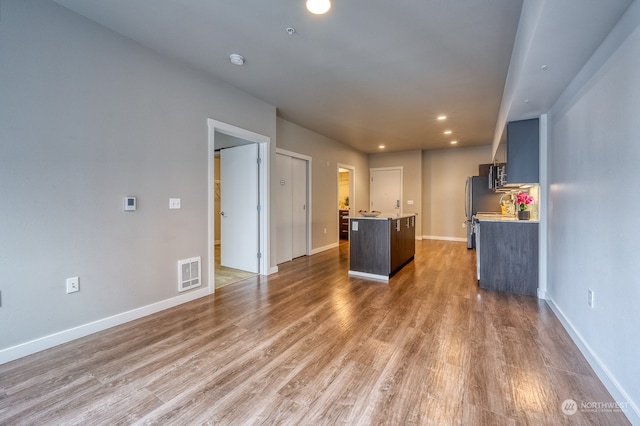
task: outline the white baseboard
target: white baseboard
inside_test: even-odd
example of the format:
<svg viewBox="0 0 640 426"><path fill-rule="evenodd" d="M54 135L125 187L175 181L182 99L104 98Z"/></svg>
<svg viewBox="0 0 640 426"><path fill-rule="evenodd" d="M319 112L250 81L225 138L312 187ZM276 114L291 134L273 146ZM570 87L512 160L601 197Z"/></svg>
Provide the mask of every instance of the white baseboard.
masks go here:
<svg viewBox="0 0 640 426"><path fill-rule="evenodd" d="M278 272L279 271L278 266L274 266L270 268L268 274L270 275Z"/></svg>
<svg viewBox="0 0 640 426"><path fill-rule="evenodd" d="M356 271L349 270L348 273L349 276L353 276L358 277L365 278L382 281L387 282L389 282L389 277L385 275L381 275Z"/></svg>
<svg viewBox="0 0 640 426"><path fill-rule="evenodd" d="M147 316L208 295L208 287L203 288L193 291L168 299L118 314L46 336L8 348L0 350L0 365L32 354L33 354L88 335Z"/></svg>
<svg viewBox="0 0 640 426"><path fill-rule="evenodd" d="M612 396L615 401L621 403L626 403L626 409L624 409L624 413L632 425L640 425L640 410L638 407L638 401L634 401L632 397L627 393L589 345L575 328L571 322L564 314L551 298L545 300L569 334L596 374Z"/></svg>
<svg viewBox="0 0 640 426"><path fill-rule="evenodd" d="M416 235L415 239L417 240L421 240L424 238L421 236Z"/></svg>
<svg viewBox="0 0 640 426"><path fill-rule="evenodd" d="M311 250L311 255L313 255L330 249L335 248L339 246L339 243L337 242L332 244L317 248Z"/></svg>
<svg viewBox="0 0 640 426"><path fill-rule="evenodd" d="M537 293L538 298L540 299L547 300L549 299L549 296L547 292L538 288Z"/></svg>
<svg viewBox="0 0 640 426"><path fill-rule="evenodd" d="M421 239L436 240L450 241L461 242L465 242L468 240L465 238L456 237L438 236L434 236L426 235L421 237L423 238Z"/></svg>

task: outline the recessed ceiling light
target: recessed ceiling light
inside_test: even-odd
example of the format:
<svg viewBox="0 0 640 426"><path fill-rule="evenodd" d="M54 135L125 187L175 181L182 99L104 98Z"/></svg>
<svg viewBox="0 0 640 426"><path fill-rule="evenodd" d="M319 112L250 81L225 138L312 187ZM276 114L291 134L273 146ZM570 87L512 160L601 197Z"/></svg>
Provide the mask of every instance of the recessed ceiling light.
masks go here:
<svg viewBox="0 0 640 426"><path fill-rule="evenodd" d="M311 13L320 15L328 12L331 7L331 3L330 0L306 0L306 7Z"/></svg>
<svg viewBox="0 0 640 426"><path fill-rule="evenodd" d="M452 133L452 132L451 130L447 130L443 132L445 133L444 134L448 135Z"/></svg>
<svg viewBox="0 0 640 426"><path fill-rule="evenodd" d="M458 143L458 142L454 140L455 141L451 141L450 144L454 145Z"/></svg>
<svg viewBox="0 0 640 426"><path fill-rule="evenodd" d="M437 117L437 121L438 120L442 121L447 119L447 116L445 115L441 115Z"/></svg>
<svg viewBox="0 0 640 426"><path fill-rule="evenodd" d="M380 149L384 149L385 147L385 145L379 145L378 148Z"/></svg>
<svg viewBox="0 0 640 426"><path fill-rule="evenodd" d="M245 61L244 57L238 54L231 54L229 57L230 62L235 65L241 66L243 65Z"/></svg>

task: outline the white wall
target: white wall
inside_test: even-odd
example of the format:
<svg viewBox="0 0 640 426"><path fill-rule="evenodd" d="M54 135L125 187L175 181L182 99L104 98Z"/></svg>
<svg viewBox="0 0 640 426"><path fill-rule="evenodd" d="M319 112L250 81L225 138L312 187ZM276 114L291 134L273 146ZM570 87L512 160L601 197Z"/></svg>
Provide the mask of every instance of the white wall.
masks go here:
<svg viewBox="0 0 640 426"><path fill-rule="evenodd" d="M640 56L640 4L636 1L549 113L548 170L549 174L548 245L548 290L550 302L617 401L630 403L627 414L633 423L640 424L640 336L638 325L640 321L640 293L638 213L640 209L640 198L637 194L640 181ZM587 305L587 289L595 291L595 305L593 309Z"/></svg>
<svg viewBox="0 0 640 426"><path fill-rule="evenodd" d="M202 255L205 283L208 276L207 268L207 118L217 119L276 139L276 109L260 100L163 57L52 2L8 0L0 2L0 242L0 290L3 296L0 311L0 363L15 354L6 348L126 312L178 298L176 260ZM138 196L138 212L123 213L123 196ZM65 278L80 276L80 293L65 294ZM182 197L182 210L168 210L168 197Z"/></svg>
<svg viewBox="0 0 640 426"><path fill-rule="evenodd" d="M466 229L460 225L465 222L464 199L465 182L468 176L478 175L479 170L478 165L491 163L491 145L463 148L459 147L450 149L427 151L422 152L423 205L422 226L424 238L466 241Z"/></svg>

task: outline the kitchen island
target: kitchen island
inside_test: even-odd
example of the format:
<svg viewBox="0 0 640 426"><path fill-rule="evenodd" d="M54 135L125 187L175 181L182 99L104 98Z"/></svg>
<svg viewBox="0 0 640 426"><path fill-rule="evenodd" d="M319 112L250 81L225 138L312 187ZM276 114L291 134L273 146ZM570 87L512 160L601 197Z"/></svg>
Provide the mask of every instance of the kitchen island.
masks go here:
<svg viewBox="0 0 640 426"><path fill-rule="evenodd" d="M371 217L349 217L350 260L349 275L388 281L391 276L414 258L415 252L415 214L410 215Z"/></svg>
<svg viewBox="0 0 640 426"><path fill-rule="evenodd" d="M538 220L518 220L514 217L494 215L475 215L477 271L478 280L480 288L533 296L537 295L538 283Z"/></svg>

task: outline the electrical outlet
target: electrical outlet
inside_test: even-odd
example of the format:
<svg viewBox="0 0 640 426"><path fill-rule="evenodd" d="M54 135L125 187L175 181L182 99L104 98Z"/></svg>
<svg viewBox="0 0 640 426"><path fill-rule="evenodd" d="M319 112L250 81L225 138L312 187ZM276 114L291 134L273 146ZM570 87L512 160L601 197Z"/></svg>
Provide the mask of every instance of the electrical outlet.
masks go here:
<svg viewBox="0 0 640 426"><path fill-rule="evenodd" d="M593 290L589 289L588 290L588 305L590 308L594 308L594 294Z"/></svg>
<svg viewBox="0 0 640 426"><path fill-rule="evenodd" d="M466 223L464 222L462 222L461 226L462 228L466 228Z"/></svg>
<svg viewBox="0 0 640 426"><path fill-rule="evenodd" d="M79 290L79 277L71 277L66 280L66 292L69 293L78 292Z"/></svg>
<svg viewBox="0 0 640 426"><path fill-rule="evenodd" d="M327 233L327 229L325 227L323 230L324 235L325 234Z"/></svg>

